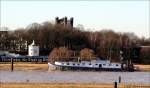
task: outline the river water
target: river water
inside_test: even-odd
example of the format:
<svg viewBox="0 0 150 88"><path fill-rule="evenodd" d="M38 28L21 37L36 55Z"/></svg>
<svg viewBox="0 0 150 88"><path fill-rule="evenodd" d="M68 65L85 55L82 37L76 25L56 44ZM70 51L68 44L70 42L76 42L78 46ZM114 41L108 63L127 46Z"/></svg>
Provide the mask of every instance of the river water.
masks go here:
<svg viewBox="0 0 150 88"><path fill-rule="evenodd" d="M45 71L13 71L15 72L7 71L0 71L0 82L28 82L35 83L33 82L46 83L111 83L117 81L118 81L118 77L121 76L121 82L124 83L142 83L146 84L150 83L150 72L80 72L62 71L55 71L51 72Z"/></svg>

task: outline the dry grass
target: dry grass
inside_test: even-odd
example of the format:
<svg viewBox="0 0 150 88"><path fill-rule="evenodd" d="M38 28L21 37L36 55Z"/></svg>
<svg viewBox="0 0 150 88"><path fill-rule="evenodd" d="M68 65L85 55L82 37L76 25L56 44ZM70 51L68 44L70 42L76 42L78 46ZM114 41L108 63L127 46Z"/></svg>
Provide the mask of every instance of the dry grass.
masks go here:
<svg viewBox="0 0 150 88"><path fill-rule="evenodd" d="M149 71L150 73L150 65L135 65L136 68L137 66L139 70L142 71Z"/></svg>
<svg viewBox="0 0 150 88"><path fill-rule="evenodd" d="M0 86L0 88L114 88L114 84L95 84L81 83L1 83ZM119 88L134 88L138 85L136 84L132 85L128 84L130 85L119 84L118 87ZM150 85L143 85L145 84L141 85L137 88L149 88L150 86Z"/></svg>
<svg viewBox="0 0 150 88"><path fill-rule="evenodd" d="M14 70L24 70L22 71L31 70L36 70L47 71L48 69L48 65L46 64L38 64L24 63L14 63ZM0 64L0 70L10 70L11 68L11 64Z"/></svg>

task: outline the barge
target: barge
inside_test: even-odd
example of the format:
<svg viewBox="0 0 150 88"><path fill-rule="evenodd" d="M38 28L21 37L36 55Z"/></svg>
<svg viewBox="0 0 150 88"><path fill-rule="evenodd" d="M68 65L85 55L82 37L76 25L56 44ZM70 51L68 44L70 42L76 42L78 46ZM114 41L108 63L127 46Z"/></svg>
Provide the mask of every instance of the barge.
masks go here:
<svg viewBox="0 0 150 88"><path fill-rule="evenodd" d="M122 71L126 69L127 67L127 65L125 64L123 64L115 62L111 62L108 60L93 60L89 61L82 61L78 62L70 61L67 62L55 61L54 64L48 63L49 68L53 68L61 70L89 70L104 71Z"/></svg>

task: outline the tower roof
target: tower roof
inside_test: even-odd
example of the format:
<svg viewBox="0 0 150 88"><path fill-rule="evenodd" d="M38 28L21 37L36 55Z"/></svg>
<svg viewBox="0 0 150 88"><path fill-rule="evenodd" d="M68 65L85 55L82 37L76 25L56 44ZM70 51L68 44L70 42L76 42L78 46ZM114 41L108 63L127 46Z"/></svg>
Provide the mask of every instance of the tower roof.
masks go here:
<svg viewBox="0 0 150 88"><path fill-rule="evenodd" d="M31 45L32 46L36 46L34 39Z"/></svg>

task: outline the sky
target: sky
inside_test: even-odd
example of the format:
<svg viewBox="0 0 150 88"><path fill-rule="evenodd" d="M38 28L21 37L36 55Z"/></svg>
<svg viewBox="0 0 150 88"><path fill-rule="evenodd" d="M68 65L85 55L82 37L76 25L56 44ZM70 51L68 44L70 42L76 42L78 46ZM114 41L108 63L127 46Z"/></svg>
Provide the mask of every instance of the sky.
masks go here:
<svg viewBox="0 0 150 88"><path fill-rule="evenodd" d="M144 37L148 38L150 35L150 25L149 27L150 21L150 16L149 18L150 12L149 13L150 7L150 1L148 0L135 0L129 1L131 0L124 1L126 0L120 1L116 0L110 1L112 0L103 1L105 0L99 1L70 1L59 1L61 0L55 1L51 1L43 0L45 1L39 0L37 1L33 0L29 1L29 0L25 1L13 0L15 1L7 0L1 0L0 21L1 27L9 27L9 29L14 30L14 29L24 27L24 28L28 25L32 23L42 23L45 21L50 21L54 22L54 21L57 16L61 18L65 16L69 17L67 18L74 17L74 25L75 27L80 24L84 25L85 30L99 31L103 29L111 29L117 32L132 32L136 34L136 35L140 37Z"/></svg>

